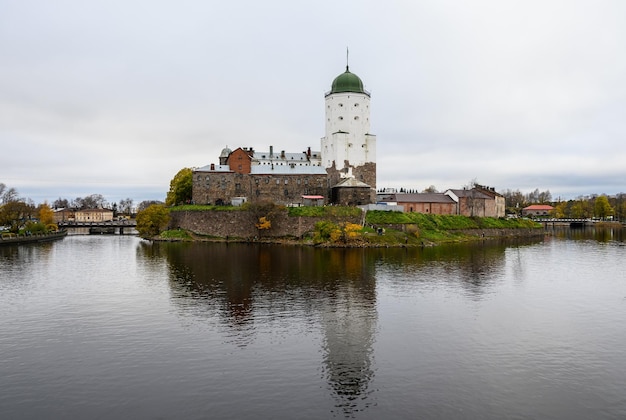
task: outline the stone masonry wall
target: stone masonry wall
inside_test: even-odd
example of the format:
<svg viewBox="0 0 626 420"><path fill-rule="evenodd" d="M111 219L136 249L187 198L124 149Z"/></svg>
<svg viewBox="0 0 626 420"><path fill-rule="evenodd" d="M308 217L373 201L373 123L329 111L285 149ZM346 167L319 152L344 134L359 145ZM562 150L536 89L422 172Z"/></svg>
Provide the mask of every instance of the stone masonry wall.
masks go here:
<svg viewBox="0 0 626 420"><path fill-rule="evenodd" d="M249 211L179 211L170 213L170 229L182 228L197 234L224 238L228 236L241 238L268 237L301 237L308 232L314 231L315 224L322 220L330 220L330 218L306 217L290 217L285 209L274 214L270 219L272 226L269 230L259 231L255 225L258 221L257 216ZM360 217L348 218L344 217L337 221L356 223L360 223Z"/></svg>
<svg viewBox="0 0 626 420"><path fill-rule="evenodd" d="M250 202L263 201L270 201L279 204L302 203L302 195L321 195L326 197L326 175L320 174L311 174L289 175L282 174L274 175L265 175L241 174L229 172L216 173L206 172L193 172L192 197L193 201L198 204L230 204L233 197L246 197Z"/></svg>

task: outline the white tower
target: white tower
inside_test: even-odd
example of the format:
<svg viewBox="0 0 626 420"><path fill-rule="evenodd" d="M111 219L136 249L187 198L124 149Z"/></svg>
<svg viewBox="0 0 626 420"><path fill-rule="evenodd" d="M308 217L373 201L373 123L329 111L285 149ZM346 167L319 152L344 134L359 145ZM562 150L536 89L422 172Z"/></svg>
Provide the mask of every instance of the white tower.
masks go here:
<svg viewBox="0 0 626 420"><path fill-rule="evenodd" d="M352 176L375 190L376 184L376 136L370 133L370 93L363 88L363 83L357 75L348 71L350 67L346 66L346 71L334 79L331 89L325 96L325 136L321 140L321 151L322 163L327 169L331 182L337 183L341 178Z"/></svg>

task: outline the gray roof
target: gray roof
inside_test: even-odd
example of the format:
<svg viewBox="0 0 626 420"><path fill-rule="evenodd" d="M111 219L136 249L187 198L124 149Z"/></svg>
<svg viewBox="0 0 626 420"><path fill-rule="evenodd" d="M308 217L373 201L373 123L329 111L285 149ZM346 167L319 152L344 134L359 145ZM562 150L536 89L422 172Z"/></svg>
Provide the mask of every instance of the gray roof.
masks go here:
<svg viewBox="0 0 626 420"><path fill-rule="evenodd" d="M314 165L299 165L298 163L290 164L272 164L251 165L251 174L260 175L260 174L275 175L326 175L327 173L325 167Z"/></svg>
<svg viewBox="0 0 626 420"><path fill-rule="evenodd" d="M345 187L350 187L355 188L353 187L364 188L372 188L367 184L365 183L360 181L353 177L350 177L345 179L332 187L332 188Z"/></svg>
<svg viewBox="0 0 626 420"><path fill-rule="evenodd" d="M285 163L298 162L302 162L302 163L311 161L315 163L321 161L321 151L311 151L311 156L308 156L306 152L294 153L287 152L283 153L281 152L275 153L254 151L252 157L253 161L264 162L275 162L273 163L281 162Z"/></svg>
<svg viewBox="0 0 626 420"><path fill-rule="evenodd" d="M211 169L211 164L202 167L196 168L194 168L195 173L196 172L232 172L229 166L227 165L214 165L214 169Z"/></svg>
<svg viewBox="0 0 626 420"><path fill-rule="evenodd" d="M490 199L494 198L476 189L450 189L446 191L450 191L460 198L465 197L470 197L476 199Z"/></svg>

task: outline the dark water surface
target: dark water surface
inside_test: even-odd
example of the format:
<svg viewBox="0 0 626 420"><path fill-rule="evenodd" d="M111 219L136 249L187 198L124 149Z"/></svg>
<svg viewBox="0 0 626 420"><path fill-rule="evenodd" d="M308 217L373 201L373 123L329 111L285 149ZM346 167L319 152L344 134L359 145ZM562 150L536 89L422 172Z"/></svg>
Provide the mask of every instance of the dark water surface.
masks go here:
<svg viewBox="0 0 626 420"><path fill-rule="evenodd" d="M564 230L545 240L531 243L496 243L421 249L342 249L336 250L239 244L152 244L131 236L70 236L59 242L32 246L0 248L0 419L191 419L224 418L310 419L333 418L397 419L410 418L473 419L626 419L626 247L620 231L607 233Z"/></svg>

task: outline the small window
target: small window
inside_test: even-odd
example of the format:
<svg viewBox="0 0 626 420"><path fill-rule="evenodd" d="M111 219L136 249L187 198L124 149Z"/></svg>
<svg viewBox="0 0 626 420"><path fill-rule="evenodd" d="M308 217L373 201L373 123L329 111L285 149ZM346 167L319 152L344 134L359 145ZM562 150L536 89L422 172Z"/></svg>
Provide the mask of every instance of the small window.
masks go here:
<svg viewBox="0 0 626 420"><path fill-rule="evenodd" d="M341 116L338 117L339 120L343 120L343 117Z"/></svg>
<svg viewBox="0 0 626 420"><path fill-rule="evenodd" d="M360 105L357 103L355 103L354 106L357 107Z"/></svg>
<svg viewBox="0 0 626 420"><path fill-rule="evenodd" d="M359 118L360 117L356 116L355 115L354 120L358 120Z"/></svg>
<svg viewBox="0 0 626 420"><path fill-rule="evenodd" d="M343 104L341 103L338 104L339 107L343 107Z"/></svg>

